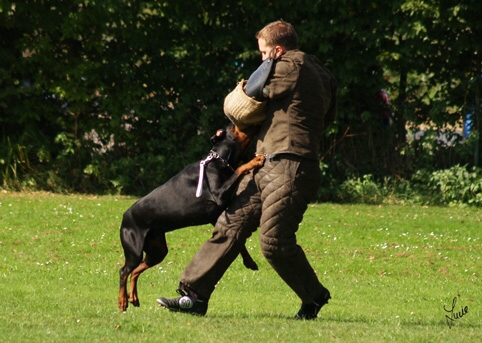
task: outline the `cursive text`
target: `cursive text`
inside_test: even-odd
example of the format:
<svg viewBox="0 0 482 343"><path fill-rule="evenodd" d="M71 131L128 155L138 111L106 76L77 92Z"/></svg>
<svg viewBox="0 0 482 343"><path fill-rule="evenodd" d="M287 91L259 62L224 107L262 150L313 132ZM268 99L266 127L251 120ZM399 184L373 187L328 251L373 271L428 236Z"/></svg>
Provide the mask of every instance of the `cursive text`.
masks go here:
<svg viewBox="0 0 482 343"><path fill-rule="evenodd" d="M457 301L457 297L453 297L452 305L451 309L447 309L444 304L444 309L448 314L445 315L446 321L449 328L451 328L456 320L460 319L465 315L468 313L468 306L463 307L462 306L460 311L456 312L455 309Z"/></svg>

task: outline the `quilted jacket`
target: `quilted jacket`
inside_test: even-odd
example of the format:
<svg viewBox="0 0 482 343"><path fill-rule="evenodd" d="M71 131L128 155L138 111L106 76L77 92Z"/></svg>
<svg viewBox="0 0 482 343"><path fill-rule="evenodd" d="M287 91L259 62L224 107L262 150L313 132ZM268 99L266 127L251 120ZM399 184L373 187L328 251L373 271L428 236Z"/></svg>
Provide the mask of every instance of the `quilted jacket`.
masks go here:
<svg viewBox="0 0 482 343"><path fill-rule="evenodd" d="M290 50L276 61L273 74L267 82L266 87L269 91L269 99L267 107L267 118L261 127L256 148L257 152L272 155L287 153L298 155L310 159L318 159L320 143L324 129L333 121L336 113L336 97L337 85L334 78L315 56L309 55L299 50Z"/></svg>

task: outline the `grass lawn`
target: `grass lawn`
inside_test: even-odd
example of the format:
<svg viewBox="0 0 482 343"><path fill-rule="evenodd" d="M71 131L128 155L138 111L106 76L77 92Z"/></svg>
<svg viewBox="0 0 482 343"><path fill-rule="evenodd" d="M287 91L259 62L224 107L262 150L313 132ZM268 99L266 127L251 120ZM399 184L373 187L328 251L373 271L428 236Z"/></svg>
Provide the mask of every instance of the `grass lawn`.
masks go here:
<svg viewBox="0 0 482 343"><path fill-rule="evenodd" d="M236 260L218 285L211 299L209 311L204 318L170 312L157 306L155 299L160 296L174 296L181 272L197 249L210 235L211 227L205 226L185 229L167 234L170 253L162 263L143 274L139 281L140 308L130 306L126 313L117 311L118 271L124 260L118 234L122 214L136 199L126 197L8 193L2 191L0 198L0 291L2 298L0 308L0 336L4 342L214 342L449 342L457 341L482 342L482 210L473 208L455 208L318 204L310 206L300 227L298 238L324 285L330 289L333 298L315 321L296 321L292 319L300 304L298 299L267 264L260 253L256 235L247 244L261 269L256 272L245 269L240 259Z"/></svg>

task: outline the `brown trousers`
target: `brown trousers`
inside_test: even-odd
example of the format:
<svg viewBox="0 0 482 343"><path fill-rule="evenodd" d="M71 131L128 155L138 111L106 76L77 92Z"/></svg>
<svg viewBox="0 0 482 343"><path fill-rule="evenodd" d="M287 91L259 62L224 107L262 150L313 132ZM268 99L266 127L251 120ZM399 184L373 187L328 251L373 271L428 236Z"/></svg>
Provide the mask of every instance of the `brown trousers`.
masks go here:
<svg viewBox="0 0 482 343"><path fill-rule="evenodd" d="M238 188L236 196L231 203L228 209L221 214L215 226L212 237L202 245L181 276L181 285L185 285L208 300L216 285L230 265L238 255L240 248L256 229L260 226L260 246L263 254L282 279L288 284L304 303L312 303L324 290L302 249L297 243L296 232L309 203L315 199L321 178L318 161L308 160L294 155L284 154L271 159L267 159L263 167L243 177Z"/></svg>

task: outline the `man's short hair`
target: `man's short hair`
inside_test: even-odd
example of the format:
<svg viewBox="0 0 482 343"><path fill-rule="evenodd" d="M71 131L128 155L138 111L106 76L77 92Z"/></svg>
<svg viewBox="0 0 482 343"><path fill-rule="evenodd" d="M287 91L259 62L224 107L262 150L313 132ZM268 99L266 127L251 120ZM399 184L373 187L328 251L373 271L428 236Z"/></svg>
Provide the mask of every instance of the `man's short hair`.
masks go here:
<svg viewBox="0 0 482 343"><path fill-rule="evenodd" d="M259 39L261 38L265 40L267 46L274 46L278 45L287 50L291 50L298 49L298 38L297 34L295 30L291 24L282 20L280 20L268 24L256 34L256 38Z"/></svg>

